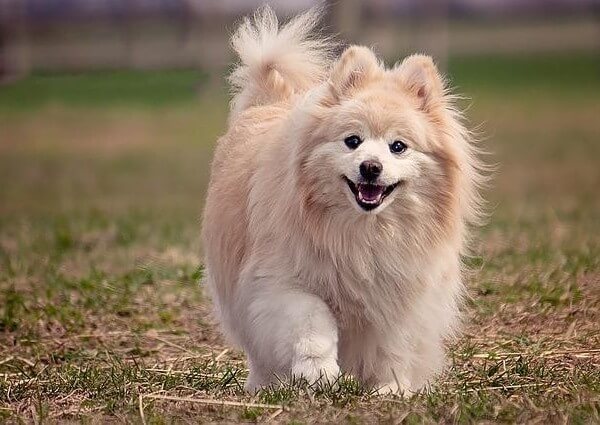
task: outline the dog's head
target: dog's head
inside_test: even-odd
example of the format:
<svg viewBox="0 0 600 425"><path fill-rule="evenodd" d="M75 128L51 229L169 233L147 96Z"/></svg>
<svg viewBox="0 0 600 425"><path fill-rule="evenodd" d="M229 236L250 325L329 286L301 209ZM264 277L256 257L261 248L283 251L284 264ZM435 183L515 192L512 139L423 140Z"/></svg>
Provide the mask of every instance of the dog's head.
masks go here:
<svg viewBox="0 0 600 425"><path fill-rule="evenodd" d="M385 69L369 48L353 46L346 50L333 66L328 80L321 88L310 94L300 108L303 118L299 122L298 164L299 181L308 207L336 214L348 209L353 214L420 215L423 219L426 215L439 226L444 225L463 207L466 214L474 195L477 173L475 159L468 140L468 133L461 124L459 115L452 106L441 76L430 57L419 55L410 56L392 69Z"/></svg>

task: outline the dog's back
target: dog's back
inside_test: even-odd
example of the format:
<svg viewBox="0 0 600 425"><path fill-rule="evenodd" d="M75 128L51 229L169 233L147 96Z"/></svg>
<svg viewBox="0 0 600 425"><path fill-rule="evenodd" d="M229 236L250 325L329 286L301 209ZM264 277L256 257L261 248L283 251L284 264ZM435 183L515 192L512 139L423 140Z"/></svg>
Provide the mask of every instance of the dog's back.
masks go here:
<svg viewBox="0 0 600 425"><path fill-rule="evenodd" d="M241 60L228 79L234 92L227 133L219 139L215 152L203 220L203 245L205 249L207 270L205 281L213 299L221 323L228 329L228 321L219 310L221 304L230 302L235 293L240 270L247 252L248 198L253 177L260 166L261 158L277 140L273 135L275 128L287 117L292 102L324 78L330 62L330 45L325 38L315 37L314 32L320 11L316 9L299 16L280 28L274 12L266 6L256 13L253 19L245 19L232 37L232 45Z"/></svg>

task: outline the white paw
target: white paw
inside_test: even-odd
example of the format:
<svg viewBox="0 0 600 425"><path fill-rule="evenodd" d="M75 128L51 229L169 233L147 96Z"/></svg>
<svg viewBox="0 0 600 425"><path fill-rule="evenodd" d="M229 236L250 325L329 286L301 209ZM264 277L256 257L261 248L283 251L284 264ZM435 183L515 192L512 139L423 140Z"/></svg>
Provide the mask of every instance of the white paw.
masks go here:
<svg viewBox="0 0 600 425"><path fill-rule="evenodd" d="M400 386L396 381L384 384L377 387L374 392L377 395L389 395L410 396L416 393L411 390L409 385L400 383Z"/></svg>
<svg viewBox="0 0 600 425"><path fill-rule="evenodd" d="M375 393L377 395L403 394L401 393L405 392L401 389L399 387L396 383L389 383L380 386L376 388Z"/></svg>
<svg viewBox="0 0 600 425"><path fill-rule="evenodd" d="M321 381L326 380L333 383L338 377L340 373L340 369L337 362L337 338L331 338L325 335L312 335L301 339L295 344L294 350L295 354L292 363L292 368L291 372L293 377L301 377L307 380L311 384L317 381Z"/></svg>
<svg viewBox="0 0 600 425"><path fill-rule="evenodd" d="M268 384L262 377L262 375L256 372L251 369L248 377L244 386L245 391L249 393L254 394L264 386Z"/></svg>
<svg viewBox="0 0 600 425"><path fill-rule="evenodd" d="M340 374L340 369L335 358L304 357L294 363L292 367L292 375L297 378L304 378L310 385L318 381L331 383L335 382Z"/></svg>

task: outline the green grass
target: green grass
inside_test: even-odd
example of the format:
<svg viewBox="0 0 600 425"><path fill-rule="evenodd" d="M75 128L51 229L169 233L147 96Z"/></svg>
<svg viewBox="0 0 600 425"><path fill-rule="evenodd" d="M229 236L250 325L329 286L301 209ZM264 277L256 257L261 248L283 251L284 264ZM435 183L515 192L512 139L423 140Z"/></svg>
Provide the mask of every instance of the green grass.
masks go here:
<svg viewBox="0 0 600 425"><path fill-rule="evenodd" d="M588 90L600 90L600 56L591 54L587 55L562 55L546 55L510 57L502 56L491 56L486 58L469 56L453 58L449 61L448 69L450 80L454 85L467 88L473 87L480 90L502 92L509 88L513 94L518 96L521 89L528 93L543 90L550 90L565 97L570 91L580 95L590 96Z"/></svg>
<svg viewBox="0 0 600 425"><path fill-rule="evenodd" d="M204 73L192 70L140 71L121 70L66 74L62 73L40 72L25 79L4 87L0 91L0 110L21 110L36 109L49 104L63 104L73 106L103 107L125 105L137 107L150 107L171 106L177 103L190 104L196 100L198 91L208 83L208 76ZM449 79L452 85L468 91L472 89L483 91L502 92L509 87L517 95L543 90L559 91L562 96L569 95L588 97L588 90L598 90L600 86L600 56L590 54L575 56L562 55L558 56L512 57L492 56L488 58L474 57L457 57L450 60L448 66Z"/></svg>
<svg viewBox="0 0 600 425"><path fill-rule="evenodd" d="M229 348L216 331L198 281L202 274L199 220L212 147L226 120L227 97L207 87L196 93L193 88L206 77L192 71L95 73L75 76L37 75L0 90L0 355L0 422L127 421L152 423L215 421L261 422L276 413L275 421L290 423L338 422L357 423L505 422L590 423L600 422L600 199L596 193L600 183L600 89L597 58L587 56L551 58L461 58L450 61L451 79L473 100L468 116L474 124L483 123L487 146L500 168L488 196L492 213L489 223L477 232L473 257L467 259L469 296L465 306L465 333L449 346L449 370L424 393L413 397L379 396L346 376L334 385L311 385L301 381L265 390L252 397L241 390L248 372L241 353ZM246 407L205 404L156 398L165 396L249 402ZM284 407L258 408L252 402Z"/></svg>
<svg viewBox="0 0 600 425"><path fill-rule="evenodd" d="M193 102L196 92L206 81L206 75L201 72L190 70L154 71L123 71L104 71L68 74L56 73L37 73L23 80L2 88L0 92L0 108L7 109L11 108L24 109L38 108L50 103L60 103L75 106L87 106L106 107L120 104L155 107L180 102Z"/></svg>

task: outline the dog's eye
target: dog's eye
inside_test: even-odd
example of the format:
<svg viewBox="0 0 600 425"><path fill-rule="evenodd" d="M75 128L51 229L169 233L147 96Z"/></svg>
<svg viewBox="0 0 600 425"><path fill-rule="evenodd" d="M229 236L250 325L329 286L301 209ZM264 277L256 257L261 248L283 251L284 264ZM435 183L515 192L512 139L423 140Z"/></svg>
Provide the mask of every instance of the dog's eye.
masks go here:
<svg viewBox="0 0 600 425"><path fill-rule="evenodd" d="M407 150L407 145L403 142L399 140L397 140L390 144L390 151L393 153L398 154L402 153Z"/></svg>
<svg viewBox="0 0 600 425"><path fill-rule="evenodd" d="M351 149L356 149L362 142L362 141L359 136L353 135L350 136L346 138L345 137L344 143Z"/></svg>

